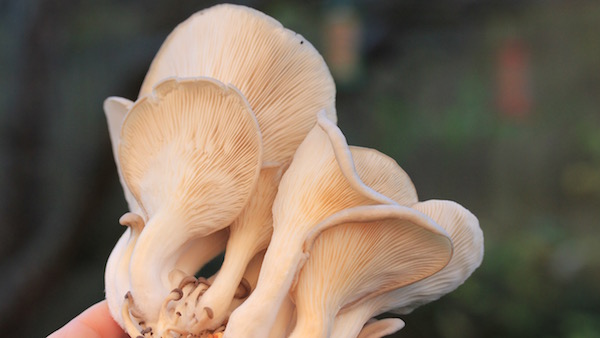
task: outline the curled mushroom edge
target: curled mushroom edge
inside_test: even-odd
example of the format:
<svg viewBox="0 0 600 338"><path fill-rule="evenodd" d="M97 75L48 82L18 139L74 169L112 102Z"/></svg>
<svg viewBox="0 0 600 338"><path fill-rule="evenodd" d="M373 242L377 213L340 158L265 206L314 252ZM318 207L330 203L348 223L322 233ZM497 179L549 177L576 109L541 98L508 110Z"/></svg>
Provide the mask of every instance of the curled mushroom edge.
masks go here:
<svg viewBox="0 0 600 338"><path fill-rule="evenodd" d="M118 220L125 228L108 258L105 271L106 300L112 317L132 337L279 338L376 338L392 334L403 328L406 322L398 318L375 319L381 314L406 315L419 306L435 300L461 286L482 262L484 251L483 235L476 216L456 202L443 200L419 201L416 189L408 174L390 157L374 149L350 145L337 123L334 81L321 55L304 37L282 26L278 21L254 9L239 5L223 4L200 11L177 26L162 45L152 63L135 102L115 95L106 99L103 106L118 175L128 209ZM204 265L224 252L222 268L210 277L197 275Z"/></svg>

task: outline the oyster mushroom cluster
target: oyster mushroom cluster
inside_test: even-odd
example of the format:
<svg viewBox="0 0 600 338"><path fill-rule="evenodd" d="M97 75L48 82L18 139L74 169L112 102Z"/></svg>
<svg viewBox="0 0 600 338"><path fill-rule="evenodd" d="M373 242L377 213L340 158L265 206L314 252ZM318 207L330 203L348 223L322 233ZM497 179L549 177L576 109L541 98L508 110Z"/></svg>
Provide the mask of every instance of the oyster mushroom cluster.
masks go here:
<svg viewBox="0 0 600 338"><path fill-rule="evenodd" d="M483 237L476 217L455 202L439 200L420 201L409 177L393 159L373 149L348 145L342 131L336 126L335 85L324 60L308 41L261 12L243 6L219 5L197 13L176 27L161 47L146 76L136 102L112 96L104 103L116 164L129 209L119 222L127 227L108 259L105 276L106 296L112 316L133 337L221 337L232 338L335 337L382 337L403 328L404 322L397 318L371 319L384 312L404 314L457 288L480 265L483 255ZM224 262L215 276L197 276L200 268L224 251Z"/></svg>

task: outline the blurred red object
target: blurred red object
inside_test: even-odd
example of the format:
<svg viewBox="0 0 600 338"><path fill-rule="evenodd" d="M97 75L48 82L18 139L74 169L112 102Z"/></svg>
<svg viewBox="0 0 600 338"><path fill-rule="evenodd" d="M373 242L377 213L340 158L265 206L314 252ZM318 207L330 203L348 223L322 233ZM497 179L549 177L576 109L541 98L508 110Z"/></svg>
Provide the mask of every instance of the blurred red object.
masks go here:
<svg viewBox="0 0 600 338"><path fill-rule="evenodd" d="M362 30L362 24L359 16L356 10L352 5L331 7L326 13L325 26L326 38L325 45L325 58L337 83L343 85L348 85L356 81L360 73L360 69Z"/></svg>
<svg viewBox="0 0 600 338"><path fill-rule="evenodd" d="M531 72L530 53L528 46L522 41L518 39L511 38L502 43L499 51L497 69L497 102L498 108L503 117L520 120L526 119L531 114L532 108Z"/></svg>

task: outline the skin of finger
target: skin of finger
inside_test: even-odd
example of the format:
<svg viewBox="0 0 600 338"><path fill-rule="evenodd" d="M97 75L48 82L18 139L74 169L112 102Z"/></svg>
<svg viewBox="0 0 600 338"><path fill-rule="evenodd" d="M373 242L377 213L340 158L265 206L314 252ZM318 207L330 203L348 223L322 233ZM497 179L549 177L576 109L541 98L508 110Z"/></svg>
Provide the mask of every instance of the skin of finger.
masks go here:
<svg viewBox="0 0 600 338"><path fill-rule="evenodd" d="M101 301L86 310L57 331L51 334L48 338L73 338L77 337L88 338L126 338L128 336L118 324L111 317L106 301Z"/></svg>

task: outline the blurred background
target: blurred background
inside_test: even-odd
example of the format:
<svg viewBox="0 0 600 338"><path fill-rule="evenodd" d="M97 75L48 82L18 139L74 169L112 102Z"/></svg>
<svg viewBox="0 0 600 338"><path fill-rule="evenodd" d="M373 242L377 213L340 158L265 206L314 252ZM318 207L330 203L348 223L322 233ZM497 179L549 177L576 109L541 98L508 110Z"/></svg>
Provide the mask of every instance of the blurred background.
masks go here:
<svg viewBox="0 0 600 338"><path fill-rule="evenodd" d="M351 144L375 148L394 157L411 176L422 200L436 198L456 200L478 216L487 245L483 264L465 284L452 294L402 317L408 325L393 337L600 337L600 108L600 1L471 0L404 0L258 1L238 2L261 10L307 38L323 54L336 79L339 124ZM7 336L43 337L103 297L104 263L123 229L116 220L127 210L113 161L101 102L113 94L134 100L155 52L172 28L198 10L213 5L214 1L88 1L0 0L0 332Z"/></svg>

